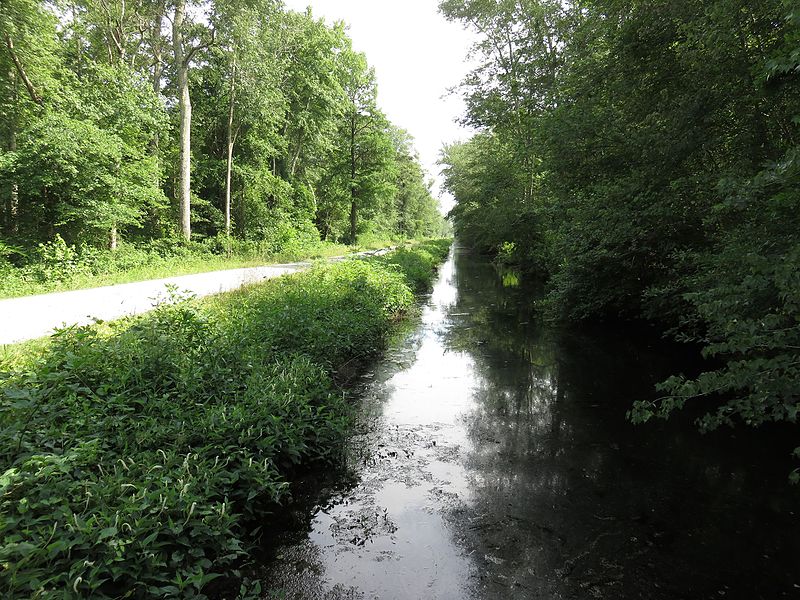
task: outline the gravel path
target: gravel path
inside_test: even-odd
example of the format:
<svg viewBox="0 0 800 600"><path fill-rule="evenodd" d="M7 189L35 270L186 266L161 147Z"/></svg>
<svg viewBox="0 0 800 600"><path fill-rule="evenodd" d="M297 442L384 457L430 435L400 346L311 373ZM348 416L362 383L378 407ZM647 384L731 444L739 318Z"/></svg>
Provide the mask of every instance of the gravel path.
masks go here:
<svg viewBox="0 0 800 600"><path fill-rule="evenodd" d="M255 283L307 268L310 262L295 263L218 271L88 289L0 300L0 344L10 344L50 335L56 328L76 324L83 325L99 320L105 321L146 312L152 309L158 298L164 298L167 293L167 286L174 285L180 291L186 291L200 297L233 290L250 283ZM386 253L392 249L385 249L329 259L333 263L355 256L374 255Z"/></svg>

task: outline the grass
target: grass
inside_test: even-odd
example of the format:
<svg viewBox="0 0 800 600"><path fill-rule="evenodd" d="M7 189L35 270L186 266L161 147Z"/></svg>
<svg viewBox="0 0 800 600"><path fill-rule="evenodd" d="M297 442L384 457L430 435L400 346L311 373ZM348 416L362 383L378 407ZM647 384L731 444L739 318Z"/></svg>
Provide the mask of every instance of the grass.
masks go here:
<svg viewBox="0 0 800 600"><path fill-rule="evenodd" d="M315 266L308 271L204 300L176 301L145 315L98 326L72 328L58 333L43 347L38 341L17 347L0 384L0 596L11 599L90 596L96 598L205 597L213 584L240 589L240 597L257 597L258 587L239 580L237 569L248 560L248 550L261 534L257 524L279 504L289 502L289 482L310 465L336 462L350 423L350 408L341 389L341 374L381 353L393 328L413 303L412 280L419 291L431 283L434 263L445 257L449 242L427 242L391 256ZM423 279L419 264L431 265Z"/></svg>
<svg viewBox="0 0 800 600"><path fill-rule="evenodd" d="M33 366L37 359L49 348L52 338L49 336L12 344L8 344L0 345L0 376L5 373L20 371Z"/></svg>
<svg viewBox="0 0 800 600"><path fill-rule="evenodd" d="M369 238L354 246L322 242L305 243L279 252L263 251L248 247L227 255L219 248L193 244L185 246L179 244L157 248L125 246L114 252L85 248L80 249L57 242L42 247L38 255L25 266L20 269L0 262L0 299L113 285L221 270L260 266L279 263L328 258L391 246L392 240Z"/></svg>

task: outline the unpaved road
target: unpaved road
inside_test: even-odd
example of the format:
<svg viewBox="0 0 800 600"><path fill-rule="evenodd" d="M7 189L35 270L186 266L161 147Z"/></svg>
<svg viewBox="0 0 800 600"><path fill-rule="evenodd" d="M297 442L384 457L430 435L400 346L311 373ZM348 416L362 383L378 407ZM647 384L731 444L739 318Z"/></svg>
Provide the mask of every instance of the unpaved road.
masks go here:
<svg viewBox="0 0 800 600"><path fill-rule="evenodd" d="M175 286L177 290L201 297L237 289L247 284L255 283L307 268L311 262L293 263L218 271L66 292L62 292L0 300L0 345L16 343L49 335L57 328L76 324L80 325L89 324L97 320L108 321L131 315L144 313L152 309L157 301L167 296L169 286ZM331 263L352 257L383 254L391 249L385 249L332 258Z"/></svg>

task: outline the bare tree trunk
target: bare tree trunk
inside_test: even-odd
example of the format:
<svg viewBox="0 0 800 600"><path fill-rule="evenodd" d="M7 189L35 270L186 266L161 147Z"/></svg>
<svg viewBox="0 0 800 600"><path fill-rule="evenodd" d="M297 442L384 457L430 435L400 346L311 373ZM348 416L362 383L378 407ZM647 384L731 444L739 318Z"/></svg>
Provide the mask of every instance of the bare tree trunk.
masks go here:
<svg viewBox="0 0 800 600"><path fill-rule="evenodd" d="M185 16L185 6L186 0L177 0L175 6L175 13L173 23L173 47L175 67L177 72L177 82L179 102L180 120L179 135L180 139L179 212L179 227L184 238L188 241L191 236L191 124L192 110L189 89L189 63L183 35L183 27Z"/></svg>
<svg viewBox="0 0 800 600"><path fill-rule="evenodd" d="M316 214L318 209L318 204L316 195L315 186L310 183L306 181L307 186L310 192L312 197L313 207L313 214L317 215Z"/></svg>
<svg viewBox="0 0 800 600"><path fill-rule="evenodd" d="M354 188L351 192L352 198L351 202L350 219L350 240L351 244L355 245L357 238L357 211L356 196Z"/></svg>
<svg viewBox="0 0 800 600"><path fill-rule="evenodd" d="M298 140L298 145L296 149L292 158L290 170L290 176L293 181L295 175L300 156L302 152L302 146L304 135L303 137L302 132Z"/></svg>
<svg viewBox="0 0 800 600"><path fill-rule="evenodd" d="M305 129L301 129L298 135L297 146L294 153L292 158L290 172L290 176L292 179L294 178L298 162L301 155L303 146ZM306 103L306 111L309 109L311 101L309 97L309 99Z"/></svg>
<svg viewBox="0 0 800 600"><path fill-rule="evenodd" d="M244 237L247 228L246 217L246 178L242 183L242 189L240 195L240 201L238 206L237 231L240 236Z"/></svg>
<svg viewBox="0 0 800 600"><path fill-rule="evenodd" d="M163 57L164 39L161 32L166 9L164 0L160 0L157 4L150 31L150 46L152 53L153 67L151 84L154 95L160 97L162 87ZM150 152L155 162L156 167L153 176L153 185L155 189L161 188L160 137L158 130L153 133L150 145ZM148 211L150 224L154 233L160 230L160 212L158 208L153 207Z"/></svg>
<svg viewBox="0 0 800 600"><path fill-rule="evenodd" d="M152 89L156 97L160 96L161 90L161 83L163 67L162 44L161 30L165 11L165 5L164 0L161 0L158 4L152 27L151 44L153 60ZM160 141L158 131L156 131L152 141L152 154L157 157L159 152Z"/></svg>
<svg viewBox="0 0 800 600"><path fill-rule="evenodd" d="M231 180L233 160L233 152L236 136L233 131L233 124L235 100L235 91L236 63L234 58L232 69L230 84L229 110L227 126L227 153L226 176L225 201L224 211L225 213L225 232L228 237L231 233Z"/></svg>

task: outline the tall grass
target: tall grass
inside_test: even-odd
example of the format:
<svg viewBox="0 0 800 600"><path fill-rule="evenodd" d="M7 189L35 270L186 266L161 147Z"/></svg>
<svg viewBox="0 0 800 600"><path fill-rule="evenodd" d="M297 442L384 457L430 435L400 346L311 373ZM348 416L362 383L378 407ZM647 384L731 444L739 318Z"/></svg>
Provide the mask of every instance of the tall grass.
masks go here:
<svg viewBox="0 0 800 600"><path fill-rule="evenodd" d="M103 326L61 330L35 362L3 376L0 386L0 596L11 599L83 597L104 598L204 597L211 581L234 577L255 537L253 530L260 518L288 499L289 482L300 469L336 461L350 422L350 408L335 380L344 368L381 352L392 324L413 304L412 282L420 290L433 278L433 264L445 255L447 243L438 241L386 257L324 266L202 302L185 300L163 305L147 315Z"/></svg>

